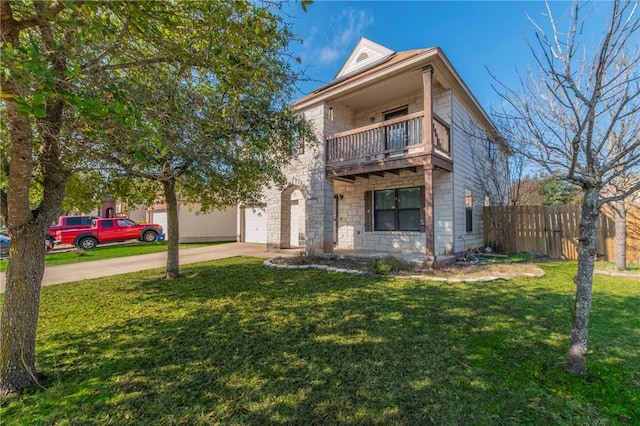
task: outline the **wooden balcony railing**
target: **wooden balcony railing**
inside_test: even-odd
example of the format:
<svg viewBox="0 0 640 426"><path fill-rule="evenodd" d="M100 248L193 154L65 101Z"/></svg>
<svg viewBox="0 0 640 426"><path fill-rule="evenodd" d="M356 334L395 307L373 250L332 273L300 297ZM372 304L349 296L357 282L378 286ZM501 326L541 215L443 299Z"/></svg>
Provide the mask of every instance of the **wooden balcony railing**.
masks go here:
<svg viewBox="0 0 640 426"><path fill-rule="evenodd" d="M423 151L422 139L423 133L423 113L419 112L405 116L328 136L326 140L326 155L327 163L355 162L388 158L394 158L404 155ZM450 153L450 135L449 126L434 115L433 120L433 133L432 142L434 150L447 157Z"/></svg>
<svg viewBox="0 0 640 426"><path fill-rule="evenodd" d="M450 129L448 124L438 117L434 115L433 120L433 146L444 153L448 156L450 155Z"/></svg>

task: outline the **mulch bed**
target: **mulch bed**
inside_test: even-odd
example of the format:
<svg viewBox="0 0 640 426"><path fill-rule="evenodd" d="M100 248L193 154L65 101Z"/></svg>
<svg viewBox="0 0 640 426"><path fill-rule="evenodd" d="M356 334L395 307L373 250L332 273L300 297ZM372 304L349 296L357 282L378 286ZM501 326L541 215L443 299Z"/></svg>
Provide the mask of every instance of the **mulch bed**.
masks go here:
<svg viewBox="0 0 640 426"><path fill-rule="evenodd" d="M444 268L428 270L417 270L408 267L391 274L398 276L414 276L419 275L427 277L431 276L445 278L468 278L495 277L505 279L522 276L529 276L540 277L545 275L542 269L531 263L484 263L486 264L460 265L454 265ZM313 256L297 256L293 257L278 257L271 259L271 263L278 264L301 266L314 264L332 266L337 268L358 270L370 273L372 271L371 264L371 260L358 260L338 258L328 258Z"/></svg>

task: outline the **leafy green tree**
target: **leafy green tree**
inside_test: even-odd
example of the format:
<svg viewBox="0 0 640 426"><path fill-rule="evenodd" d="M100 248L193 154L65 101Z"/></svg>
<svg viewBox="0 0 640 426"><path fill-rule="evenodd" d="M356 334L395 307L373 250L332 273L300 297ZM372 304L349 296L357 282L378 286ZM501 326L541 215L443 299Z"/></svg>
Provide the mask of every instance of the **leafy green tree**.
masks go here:
<svg viewBox="0 0 640 426"><path fill-rule="evenodd" d="M152 204L156 201L159 188L156 183L121 174L116 173L113 166L108 166L103 168L94 163L94 169L84 168L70 174L65 190L65 194L62 205L62 213L88 213L97 211L106 198L111 198L124 201L129 205L142 205L147 206Z"/></svg>
<svg viewBox="0 0 640 426"><path fill-rule="evenodd" d="M580 188L569 182L552 174L543 174L540 175L539 180L542 193L544 199L543 204L548 205L558 205L577 204L580 200Z"/></svg>
<svg viewBox="0 0 640 426"><path fill-rule="evenodd" d="M310 139L311 132L303 118L287 107L295 77L286 64L268 51L273 44L272 37L263 47L254 42L244 48L245 61L251 64L251 75L235 74L238 80L232 93L220 84L210 72L198 67L177 67L165 66L151 74L127 75L127 94L141 114L136 130L127 129L109 142L100 140L99 135L89 151L90 161L116 166L113 172L156 182L162 189L161 197L167 206L168 246L166 277L170 279L179 276L179 256L178 201L183 200L199 203L205 212L240 202L251 203L259 200L265 185L282 180L280 168L287 163L293 153L298 138ZM120 130L106 127L99 130L98 134L113 135Z"/></svg>
<svg viewBox="0 0 640 426"><path fill-rule="evenodd" d="M66 188L70 178L98 141L112 143L123 134L96 134L106 121L118 128L144 133L147 129L136 129L143 114L134 102L129 102L122 82L136 73L154 72L162 65L203 68L219 89L230 96L239 96L243 89L241 82L263 74L257 72L250 58L261 58L263 48L266 57L275 58L285 53L291 34L277 12L270 9L278 6L278 2L140 1L79 2L39 0L4 1L0 3L1 50L2 64L0 79L4 108L0 111L6 131L2 133L0 151L3 155L3 180L0 184L0 214L5 220L12 238L0 330L0 395L33 387L37 382L35 345L41 283L44 271L44 235L49 225L60 213ZM34 204L32 194L41 194Z"/></svg>

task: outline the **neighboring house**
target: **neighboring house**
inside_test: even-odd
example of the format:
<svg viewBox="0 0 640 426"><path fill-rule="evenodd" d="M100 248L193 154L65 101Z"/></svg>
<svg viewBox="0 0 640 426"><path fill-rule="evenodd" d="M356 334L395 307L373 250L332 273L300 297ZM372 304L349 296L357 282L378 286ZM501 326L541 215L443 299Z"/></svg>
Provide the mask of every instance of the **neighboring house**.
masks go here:
<svg viewBox="0 0 640 426"><path fill-rule="evenodd" d="M476 186L470 147L477 134L484 134L481 144L486 157L490 162L494 145L486 135L499 135L487 115L439 48L397 52L362 38L333 81L295 102L294 107L312 123L320 143L316 146L300 144L298 154L286 171L289 186L266 190L266 206L239 209L239 234L266 242L270 250L300 247L308 252L341 253L372 251L390 254L403 253L423 255L428 264L449 259L454 253L483 245L482 212L486 197Z"/></svg>
<svg viewBox="0 0 640 426"><path fill-rule="evenodd" d="M237 206L229 206L221 210L216 210L205 213L200 212L200 204L181 202L178 206L179 242L184 243L221 241L236 241ZM143 208L133 209L128 212L130 218L137 221L143 221L161 225L167 238L167 213L166 206L162 204L157 204L149 208Z"/></svg>
<svg viewBox="0 0 640 426"><path fill-rule="evenodd" d="M135 217L131 217L128 207L128 204L124 201L116 199L110 196L106 196L102 201L96 213L97 216L104 218L123 217L127 217L136 221L140 221Z"/></svg>
<svg viewBox="0 0 640 426"><path fill-rule="evenodd" d="M200 204L181 202L178 207L178 215L180 238L180 243L227 241L236 241L238 224L238 208L234 206L229 206L221 210L216 210L205 213L200 212ZM142 205L131 206L124 201L116 200L111 197L105 197L96 211L89 213L103 218L118 217L125 217L139 223L155 223L161 225L166 236L167 234L167 213L165 204L156 204L150 207L146 207ZM255 241L265 243L267 241Z"/></svg>
<svg viewBox="0 0 640 426"><path fill-rule="evenodd" d="M238 210L237 206L229 206L223 209L204 213L200 212L200 204L182 201L178 206L178 216L180 239L179 243L226 241L236 241ZM126 217L140 223L154 223L162 226L165 234L167 234L167 215L166 204L156 204L148 208L142 205L130 206L127 202L114 199L108 195L101 203L97 211L97 215L104 218L115 217Z"/></svg>

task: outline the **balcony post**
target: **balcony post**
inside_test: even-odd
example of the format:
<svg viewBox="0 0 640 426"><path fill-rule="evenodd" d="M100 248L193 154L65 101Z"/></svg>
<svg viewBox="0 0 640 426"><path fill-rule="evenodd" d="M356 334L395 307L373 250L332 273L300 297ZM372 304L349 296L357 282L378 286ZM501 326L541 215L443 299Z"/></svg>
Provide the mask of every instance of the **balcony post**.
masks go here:
<svg viewBox="0 0 640 426"><path fill-rule="evenodd" d="M423 83L423 100L424 104L423 131L423 137L422 142L424 146L424 154L432 154L433 150L433 115L432 92L433 66L427 65L422 69Z"/></svg>

